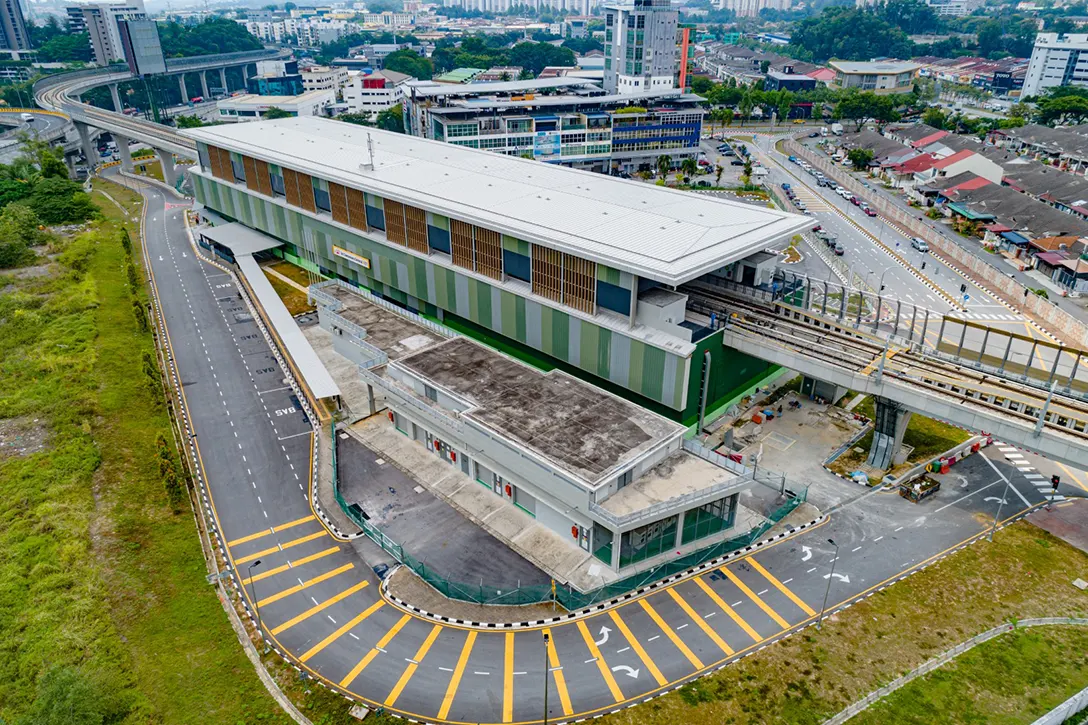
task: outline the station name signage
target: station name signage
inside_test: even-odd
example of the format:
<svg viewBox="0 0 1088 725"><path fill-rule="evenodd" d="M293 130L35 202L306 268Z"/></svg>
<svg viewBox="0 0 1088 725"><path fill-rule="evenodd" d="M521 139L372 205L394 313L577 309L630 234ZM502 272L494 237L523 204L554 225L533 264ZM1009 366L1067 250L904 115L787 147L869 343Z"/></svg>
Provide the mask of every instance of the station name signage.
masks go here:
<svg viewBox="0 0 1088 725"><path fill-rule="evenodd" d="M351 251L334 245L332 248L333 254L348 260L366 269L370 269L371 264L369 259Z"/></svg>

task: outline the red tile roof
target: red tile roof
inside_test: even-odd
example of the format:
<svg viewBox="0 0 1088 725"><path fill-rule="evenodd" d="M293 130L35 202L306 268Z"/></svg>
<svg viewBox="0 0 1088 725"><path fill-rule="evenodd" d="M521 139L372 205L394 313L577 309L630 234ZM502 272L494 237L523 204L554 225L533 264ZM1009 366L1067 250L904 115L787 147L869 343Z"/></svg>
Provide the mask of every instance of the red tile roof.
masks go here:
<svg viewBox="0 0 1088 725"><path fill-rule="evenodd" d="M896 165L894 168L898 173L912 173L927 170L933 167L936 161L932 155L926 154L922 154Z"/></svg>
<svg viewBox="0 0 1088 725"><path fill-rule="evenodd" d="M943 131L938 131L910 144L914 148L920 148L928 145L944 137L949 135L949 132L941 130Z"/></svg>
<svg viewBox="0 0 1088 725"><path fill-rule="evenodd" d="M943 190L946 192L958 190L972 190L980 188L991 183L986 178L978 177Z"/></svg>
<svg viewBox="0 0 1088 725"><path fill-rule="evenodd" d="M933 164L933 167L939 170L944 169L953 164L975 155L975 152L968 149L964 149L953 154Z"/></svg>

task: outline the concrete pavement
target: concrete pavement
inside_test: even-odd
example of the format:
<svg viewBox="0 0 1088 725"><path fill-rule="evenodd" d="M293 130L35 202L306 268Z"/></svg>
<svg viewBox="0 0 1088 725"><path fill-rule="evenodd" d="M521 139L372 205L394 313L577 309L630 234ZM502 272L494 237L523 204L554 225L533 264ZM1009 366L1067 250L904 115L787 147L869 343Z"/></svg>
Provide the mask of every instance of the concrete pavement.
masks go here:
<svg viewBox="0 0 1088 725"><path fill-rule="evenodd" d="M368 704L427 722L538 722L543 716L543 685L548 684L550 721L561 722L608 712L645 699L712 670L814 622L828 582L831 557L838 555L829 601L832 610L847 605L982 535L986 529L977 519L992 516L997 504L978 495L941 494L918 506L891 494L865 491L821 524L584 618L504 631L451 625L399 609L382 597L377 581L349 546L332 538L315 517L306 494L312 427L292 398L290 388L229 275L200 259L185 232L180 199L157 187L144 185L148 258L166 326L180 390L191 418L197 462L204 478L207 507L214 517L223 552L244 598L277 651L324 684ZM1009 501L1001 518L1016 517L1044 499L1027 487L1024 500ZM545 650L543 632L552 642Z"/></svg>

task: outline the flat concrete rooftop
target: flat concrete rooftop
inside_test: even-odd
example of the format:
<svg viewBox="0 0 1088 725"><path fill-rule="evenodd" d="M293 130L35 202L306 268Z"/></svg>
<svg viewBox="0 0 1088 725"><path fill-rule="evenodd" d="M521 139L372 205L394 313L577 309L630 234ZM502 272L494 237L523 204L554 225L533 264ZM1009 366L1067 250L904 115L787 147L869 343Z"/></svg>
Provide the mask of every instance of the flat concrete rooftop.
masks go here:
<svg viewBox="0 0 1088 725"><path fill-rule="evenodd" d="M599 503L601 507L617 516L623 516L638 512L652 506L686 494L701 492L715 485L737 478L733 473L685 451L678 451L659 463L630 484L620 489Z"/></svg>
<svg viewBox="0 0 1088 725"><path fill-rule="evenodd" d="M430 330L415 323L411 320L370 302L360 295L340 286L330 286L322 289L342 304L342 308L336 312L347 320L365 329L367 333L366 342L382 350L388 357L391 362L445 339Z"/></svg>
<svg viewBox="0 0 1088 725"><path fill-rule="evenodd" d="M645 451L683 432L683 427L636 405L611 395L558 370L545 373L460 336L398 360L397 365L476 406L463 414L573 473L595 488L605 483Z"/></svg>

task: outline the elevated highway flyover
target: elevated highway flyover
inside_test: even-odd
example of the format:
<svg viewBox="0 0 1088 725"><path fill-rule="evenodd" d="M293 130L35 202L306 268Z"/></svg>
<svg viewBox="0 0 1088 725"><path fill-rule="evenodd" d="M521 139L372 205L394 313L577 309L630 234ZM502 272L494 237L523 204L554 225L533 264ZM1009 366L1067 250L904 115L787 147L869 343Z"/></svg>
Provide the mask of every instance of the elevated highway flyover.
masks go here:
<svg viewBox="0 0 1088 725"><path fill-rule="evenodd" d="M874 440L868 463L886 469L900 446L909 414L915 412L981 433L1083 470L1088 462L1088 353L918 308L904 311L902 303L848 288L828 288L824 282L779 272L774 282L762 289L724 281L691 283L682 289L689 294L691 308L699 311L725 332L722 344L836 386L872 395L877 402Z"/></svg>
<svg viewBox="0 0 1088 725"><path fill-rule="evenodd" d="M161 161L165 181L173 186L176 179L173 156L193 158L196 144L178 133L171 127L123 114L117 85L135 78L124 65L114 66L51 76L40 80L34 87L35 101L43 108L64 114L74 122L88 162L96 157L90 129L96 128L110 132L117 139L123 168L132 171L132 161L127 148L132 141L146 144L155 150ZM184 79L185 74L199 73L204 95L209 96L205 72L219 71L221 84L226 87L225 70L232 67L242 67L244 77L249 63L285 57L291 52L283 50L261 50L167 60L167 74L178 77L183 99L188 97ZM109 86L115 107L113 112L80 101L80 94L99 86Z"/></svg>

